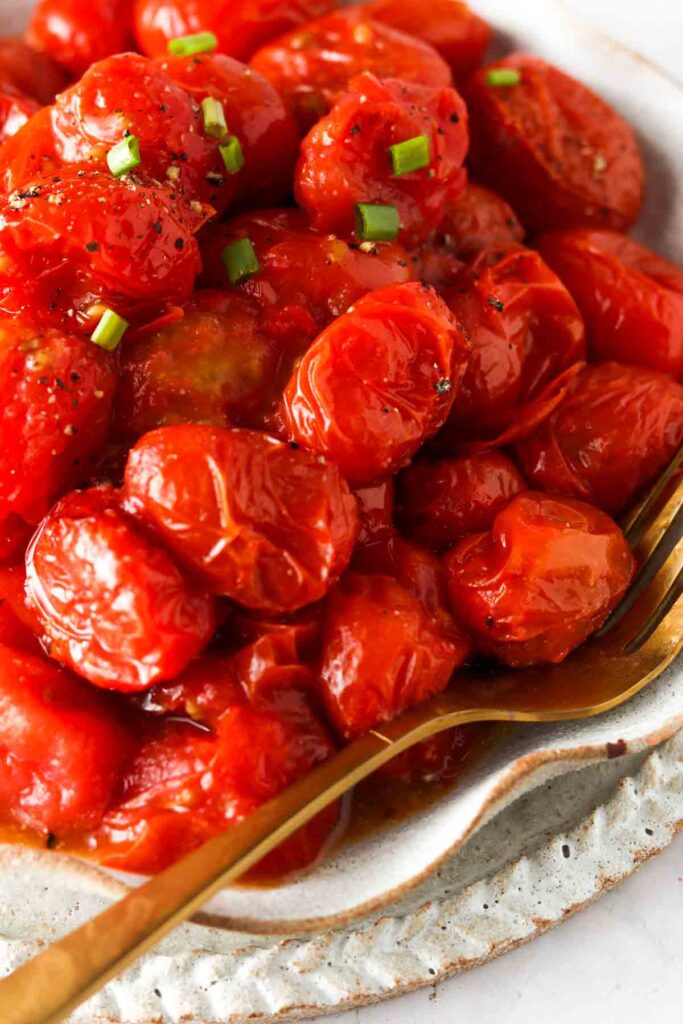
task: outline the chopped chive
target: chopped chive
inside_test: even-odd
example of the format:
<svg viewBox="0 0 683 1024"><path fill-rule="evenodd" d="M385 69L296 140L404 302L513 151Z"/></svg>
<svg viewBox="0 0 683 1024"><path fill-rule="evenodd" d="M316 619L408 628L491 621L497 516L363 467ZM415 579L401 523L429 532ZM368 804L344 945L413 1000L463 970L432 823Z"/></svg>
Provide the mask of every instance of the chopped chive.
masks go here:
<svg viewBox="0 0 683 1024"><path fill-rule="evenodd" d="M212 97L206 97L201 104L204 128L206 134L218 139L222 139L228 132L223 105L220 101Z"/></svg>
<svg viewBox="0 0 683 1024"><path fill-rule="evenodd" d="M394 176L400 176L427 167L430 162L430 141L427 135L423 134L388 147Z"/></svg>
<svg viewBox="0 0 683 1024"><path fill-rule="evenodd" d="M130 172L141 164L140 146L138 137L132 134L127 136L108 151L107 156L107 164L112 174L118 178Z"/></svg>
<svg viewBox="0 0 683 1024"><path fill-rule="evenodd" d="M495 87L505 87L518 85L521 80L521 74L517 69L509 68L491 68L486 73L486 81L488 85Z"/></svg>
<svg viewBox="0 0 683 1024"><path fill-rule="evenodd" d="M357 237L362 241L391 241L397 237L400 227L399 213L396 207L389 205L357 203L355 207L356 231Z"/></svg>
<svg viewBox="0 0 683 1024"><path fill-rule="evenodd" d="M91 341L107 351L113 352L118 346L129 326L129 322L110 309L106 308L97 326L91 336Z"/></svg>
<svg viewBox="0 0 683 1024"><path fill-rule="evenodd" d="M218 46L218 39L214 33L207 31L172 39L168 43L168 50L172 55L183 56L189 56L201 53L215 51Z"/></svg>
<svg viewBox="0 0 683 1024"><path fill-rule="evenodd" d="M220 153L225 167L229 174L234 174L239 172L243 167L245 163L245 157L239 140L235 135L230 135L222 141L219 147Z"/></svg>
<svg viewBox="0 0 683 1024"><path fill-rule="evenodd" d="M222 251L221 258L230 282L234 285L261 270L261 266L256 255L253 245L249 238L241 238L230 244Z"/></svg>

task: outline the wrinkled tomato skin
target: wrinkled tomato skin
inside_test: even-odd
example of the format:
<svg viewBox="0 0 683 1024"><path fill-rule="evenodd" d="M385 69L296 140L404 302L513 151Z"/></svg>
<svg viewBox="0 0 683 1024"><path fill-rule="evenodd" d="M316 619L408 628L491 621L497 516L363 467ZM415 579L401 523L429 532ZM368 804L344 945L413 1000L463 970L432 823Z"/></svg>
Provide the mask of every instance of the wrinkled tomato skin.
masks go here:
<svg viewBox="0 0 683 1024"><path fill-rule="evenodd" d="M393 78L436 88L449 87L452 81L450 70L434 49L417 38L372 20L359 7L335 11L318 21L308 23L286 36L277 39L256 53L251 62L252 66L268 79L289 104L304 134L330 109L347 88L351 79L363 72L371 72L379 78Z"/></svg>
<svg viewBox="0 0 683 1024"><path fill-rule="evenodd" d="M578 230L549 233L536 240L535 245L572 294L585 320L590 358L595 361L613 360L683 377L683 271L677 266L641 244L615 231Z"/></svg>
<svg viewBox="0 0 683 1024"><path fill-rule="evenodd" d="M179 425L154 431L142 438L131 452L124 477L128 508L158 535L179 560L207 586L249 608L274 613L293 611L322 597L347 566L359 530L356 502L334 464L255 431L229 430L196 425Z"/></svg>
<svg viewBox="0 0 683 1024"><path fill-rule="evenodd" d="M415 283L384 288L367 295L323 332L305 354L284 392L284 418L291 439L332 459L353 486L366 486L406 465L426 438L436 432L446 419L469 358L468 346L445 306L432 290Z"/></svg>
<svg viewBox="0 0 683 1024"><path fill-rule="evenodd" d="M247 61L260 46L295 27L323 15L335 6L334 0L137 0L135 11L135 29L138 43L143 52L153 56L165 56L170 39L210 30L217 36L219 51L239 60Z"/></svg>
<svg viewBox="0 0 683 1024"><path fill-rule="evenodd" d="M87 476L109 427L112 404L117 381L114 359L110 354L78 336L53 329L42 330L29 321L0 317L0 388L3 398L0 415L0 525L15 517L34 525L40 521L56 498Z"/></svg>
<svg viewBox="0 0 683 1024"><path fill-rule="evenodd" d="M383 544L394 534L393 520L395 497L394 477L388 477L369 486L355 489L354 494L358 503L360 523L360 530L358 540L358 547L363 548L376 544Z"/></svg>
<svg viewBox="0 0 683 1024"><path fill-rule="evenodd" d="M453 779L459 772L463 762L474 746L479 731L476 726L469 725L453 728L417 745L394 758L377 771L377 777L410 785L418 783L438 783Z"/></svg>
<svg viewBox="0 0 683 1024"><path fill-rule="evenodd" d="M427 614L421 603L396 580L388 576L349 573L331 593L328 601L320 682L322 698L330 718L339 734L346 739L352 739L440 692L448 683L453 672L460 662L458 647L443 635Z"/></svg>
<svg viewBox="0 0 683 1024"><path fill-rule="evenodd" d="M35 179L0 205L0 243L4 256L0 277L0 309L15 316L25 311L91 333L101 314L102 303L130 321L150 319L169 303L181 303L189 299L200 266L199 251L192 232L199 226L177 192L167 186L147 184L129 177L117 179L107 173L64 168L56 179L50 175Z"/></svg>
<svg viewBox="0 0 683 1024"><path fill-rule="evenodd" d="M0 195L9 195L31 180L51 171L55 172L62 166L55 151L55 141L52 126L52 108L46 107L33 114L25 124L14 134L0 143Z"/></svg>
<svg viewBox="0 0 683 1024"><path fill-rule="evenodd" d="M55 506L36 533L26 554L28 602L41 621L52 657L100 687L127 692L143 691L159 681L175 678L206 645L216 628L212 599L190 587L168 555L148 540L121 511L118 494L110 488L103 487L70 494Z"/></svg>
<svg viewBox="0 0 683 1024"><path fill-rule="evenodd" d="M455 614L470 631L476 648L513 667L562 662L566 655L602 624L628 587L634 572L634 558L619 527L605 513L580 501L529 491L515 497L496 518L491 531L467 536L444 557L452 605Z"/></svg>
<svg viewBox="0 0 683 1024"><path fill-rule="evenodd" d="M620 115L582 84L541 59L516 53L494 63L496 68L513 68L521 73L521 83L508 88L488 85L486 68L474 73L465 91L471 122L472 143L470 157L473 174L510 201L529 232L592 225L625 230L637 219L643 200L644 167L633 132Z"/></svg>
<svg viewBox="0 0 683 1024"><path fill-rule="evenodd" d="M41 631L39 622L26 604L25 595L25 569L23 563L5 567L0 566L0 645L42 656L43 651L37 636Z"/></svg>
<svg viewBox="0 0 683 1024"><path fill-rule="evenodd" d="M67 79L63 71L55 61L45 54L38 52L20 38L2 38L0 42L0 81L10 85L42 106L52 103L56 94L66 87Z"/></svg>
<svg viewBox="0 0 683 1024"><path fill-rule="evenodd" d="M499 451L491 450L455 458L430 461L416 461L402 473L399 479L399 493L397 511L398 522L407 535L434 550L443 550L467 534L490 529L496 516L514 496L527 488L524 478L512 461Z"/></svg>
<svg viewBox="0 0 683 1024"><path fill-rule="evenodd" d="M0 143L14 136L40 108L37 102L21 93L10 85L0 86Z"/></svg>
<svg viewBox="0 0 683 1024"><path fill-rule="evenodd" d="M132 41L132 14L133 0L81 0L37 0L27 32L27 42L37 50L45 52L61 65L74 78L80 77L93 63L108 56L128 49Z"/></svg>
<svg viewBox="0 0 683 1024"><path fill-rule="evenodd" d="M454 198L464 187L467 175L462 166L468 147L467 111L461 98L455 90L447 87L435 88L388 78L381 81L368 72L351 80L347 89L329 113L316 124L303 141L295 178L295 194L297 201L309 214L313 228L353 241L356 229L354 212L357 202L388 204L396 207L400 216L399 241L407 246L417 246L438 226L447 196ZM423 134L429 138L431 163L422 169L394 177L387 153L388 147Z"/></svg>
<svg viewBox="0 0 683 1024"><path fill-rule="evenodd" d="M255 70L226 55L212 53L186 57L167 56L154 62L159 69L187 92L198 105L209 95L222 103L229 131L240 140L245 160L245 170L233 176L237 199L253 204L278 202L288 197L298 149L298 132L292 116L282 98L269 82Z"/></svg>
<svg viewBox="0 0 683 1024"><path fill-rule="evenodd" d="M491 39L491 27L460 0L433 0L427 5L421 0L375 0L363 6L363 10L372 18L408 34L413 35L431 45L451 67L456 81L463 81L481 64Z"/></svg>
<svg viewBox="0 0 683 1024"><path fill-rule="evenodd" d="M27 828L59 837L74 831L96 827L119 794L125 768L134 748L134 737L105 696L43 658L0 644L0 809L3 816Z"/></svg>
<svg viewBox="0 0 683 1024"><path fill-rule="evenodd" d="M537 253L518 245L509 243L483 250L457 277L453 285L444 292L444 299L469 337L472 347L470 362L450 417L447 434L460 440L493 439L512 424L555 378L585 356L585 329L578 308L568 291Z"/></svg>
<svg viewBox="0 0 683 1024"><path fill-rule="evenodd" d="M628 508L649 483L653 482L674 455L683 440L683 387L668 376L636 367L614 363L601 363L584 369L571 384L566 397L553 414L516 448L517 459L532 486L587 500L613 515Z"/></svg>

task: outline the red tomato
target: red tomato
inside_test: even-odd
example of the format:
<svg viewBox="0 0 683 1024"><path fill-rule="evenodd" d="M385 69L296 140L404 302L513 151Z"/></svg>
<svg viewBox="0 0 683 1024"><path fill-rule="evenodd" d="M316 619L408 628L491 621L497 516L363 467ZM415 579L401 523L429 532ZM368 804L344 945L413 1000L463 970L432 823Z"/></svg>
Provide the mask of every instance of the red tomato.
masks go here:
<svg viewBox="0 0 683 1024"><path fill-rule="evenodd" d="M15 316L25 310L92 331L105 304L127 319L149 319L167 304L188 300L201 262L193 232L201 218L187 208L180 195L166 185L147 184L130 177L117 179L106 173L68 167L58 175L37 178L0 203L0 247L4 255L0 272L0 309Z"/></svg>
<svg viewBox="0 0 683 1024"><path fill-rule="evenodd" d="M628 587L634 571L634 558L620 529L608 516L583 502L531 492L516 496L496 518L491 531L465 537L445 558L453 611L471 632L479 649L514 667L562 661L568 653L601 625Z"/></svg>
<svg viewBox="0 0 683 1024"><path fill-rule="evenodd" d="M512 461L498 451L493 450L460 457L431 461L416 461L400 475L397 515L400 524L410 537L437 550L447 547L457 541L465 534L490 529L496 516L516 494L526 489L526 482Z"/></svg>
<svg viewBox="0 0 683 1024"><path fill-rule="evenodd" d="M394 79L379 80L367 72L356 77L328 115L322 118L303 141L295 181L295 194L300 205L309 213L313 226L322 232L332 232L351 240L355 237L354 209L357 202L395 205L399 212L401 226L399 240L410 246L424 240L439 223L446 198L462 190L466 179L462 165L468 146L467 113L463 102L456 90L404 83ZM430 164L422 169L398 176L393 175L387 147L426 134L430 147Z"/></svg>
<svg viewBox="0 0 683 1024"><path fill-rule="evenodd" d="M349 573L331 593L328 602L321 675L322 696L329 715L340 735L347 739L359 736L383 722L390 720L403 711L434 696L446 686L463 658L458 646L444 636L417 599L390 576Z"/></svg>
<svg viewBox="0 0 683 1024"><path fill-rule="evenodd" d="M386 543L394 534L393 519L395 487L393 477L387 477L374 484L353 490L358 503L360 522L360 531L358 539L358 547L364 548L370 545Z"/></svg>
<svg viewBox="0 0 683 1024"><path fill-rule="evenodd" d="M21 93L9 84L0 85L0 142L3 142L17 133L40 108L37 102Z"/></svg>
<svg viewBox="0 0 683 1024"><path fill-rule="evenodd" d="M44 51L75 77L80 76L95 62L113 54L130 48L132 36L132 0L71 0L39 0L34 8L27 34L27 42L38 50Z"/></svg>
<svg viewBox="0 0 683 1024"><path fill-rule="evenodd" d="M17 558L21 558L33 530L19 517L11 513L8 517L0 520L0 565L14 563Z"/></svg>
<svg viewBox="0 0 683 1024"><path fill-rule="evenodd" d="M35 100L41 105L52 103L55 97L67 84L67 78L58 64L45 54L38 52L20 38L2 38L0 42L0 79L3 83L11 85L27 96Z"/></svg>
<svg viewBox="0 0 683 1024"><path fill-rule="evenodd" d="M40 625L35 616L26 605L25 596L25 570L23 564L10 567L0 567L0 645L42 656L43 651L36 634L41 632Z"/></svg>
<svg viewBox="0 0 683 1024"><path fill-rule="evenodd" d="M517 447L517 455L524 471L533 486L585 499L614 515L627 508L647 485L655 479L670 460L683 440L683 388L669 377L652 371L615 363L604 363L586 367L573 381L564 400L550 417Z"/></svg>
<svg viewBox="0 0 683 1024"><path fill-rule="evenodd" d="M306 353L284 392L284 414L290 438L333 459L354 486L364 486L406 465L424 441L442 426L457 392L468 361L468 345L457 329L446 307L432 290L414 282L386 288L370 293L324 331Z"/></svg>
<svg viewBox="0 0 683 1024"><path fill-rule="evenodd" d="M240 60L248 60L258 47L281 34L299 25L321 16L335 6L335 0L136 0L135 23L138 44L143 51L154 56L167 54L167 44L171 39L210 30L218 37L218 50Z"/></svg>
<svg viewBox="0 0 683 1024"><path fill-rule="evenodd" d="M477 738L478 728L472 725L453 728L417 745L394 758L375 773L382 778L407 784L444 782L457 776L465 759L470 752Z"/></svg>
<svg viewBox="0 0 683 1024"><path fill-rule="evenodd" d="M240 140L245 159L245 171L234 176L238 197L252 202L275 202L288 198L298 147L298 132L292 116L278 93L266 79L251 68L226 55L210 53L189 57L167 57L156 62L158 67L200 104L205 97L211 96L222 103L229 132Z"/></svg>
<svg viewBox="0 0 683 1024"><path fill-rule="evenodd" d="M0 195L9 195L34 178L61 168L61 162L56 155L54 134L52 128L52 108L43 108L31 116L27 122L21 126L17 132L4 140L0 145Z"/></svg>
<svg viewBox="0 0 683 1024"><path fill-rule="evenodd" d="M215 628L213 604L207 596L191 589L167 554L148 540L121 511L117 493L108 487L73 493L57 504L41 525L27 552L27 596L45 628L51 655L98 686L128 692L142 691L155 683L178 675L209 641Z"/></svg>
<svg viewBox="0 0 683 1024"><path fill-rule="evenodd" d="M374 19L427 42L449 63L457 81L466 78L481 63L491 38L491 27L460 0L431 0L427 6L422 0L372 0L362 8Z"/></svg>
<svg viewBox="0 0 683 1024"><path fill-rule="evenodd" d="M616 232L585 229L545 234L536 243L544 258L571 292L585 320L590 356L595 360L617 360L672 374L677 377L683 376L683 270L641 244Z"/></svg>
<svg viewBox="0 0 683 1024"><path fill-rule="evenodd" d="M269 80L290 105L304 133L310 129L334 104L346 90L351 79L363 72L371 72L379 78L395 78L436 88L451 86L451 71L433 48L419 39L372 20L358 7L333 12L318 21L309 23L259 50L252 59L252 66Z"/></svg>
<svg viewBox="0 0 683 1024"><path fill-rule="evenodd" d="M446 434L459 440L492 439L524 415L524 407L532 403L555 378L585 356L585 334L581 316L570 294L537 254L521 246L510 244L485 249L460 273L451 287L445 291L444 297L472 343L471 359L450 417Z"/></svg>
<svg viewBox="0 0 683 1024"><path fill-rule="evenodd" d="M623 230L635 221L642 206L644 170L633 132L620 115L585 86L539 58L516 54L497 61L493 67L516 69L522 77L519 83L510 87L491 86L487 79L488 69L478 70L469 82L466 93L472 133L471 163L475 175L502 194L512 205L529 231L594 224Z"/></svg>
<svg viewBox="0 0 683 1024"><path fill-rule="evenodd" d="M119 794L126 764L134 748L133 737L123 722L117 719L115 706L105 696L44 659L0 645L0 808L3 815L25 827L59 836L74 830L98 826L108 808Z"/></svg>
<svg viewBox="0 0 683 1024"><path fill-rule="evenodd" d="M108 430L116 380L113 357L93 344L74 335L51 329L41 330L29 321L0 317L0 391L3 400L0 412L0 524L13 515L35 525L46 514L53 501L76 483L86 478Z"/></svg>
<svg viewBox="0 0 683 1024"><path fill-rule="evenodd" d="M334 464L260 433L243 430L224 430L207 426L189 425L164 428L144 436L131 452L124 477L129 509L151 527L181 561L215 592L229 597L250 608L277 613L297 609L322 597L348 564L358 531L356 503Z"/></svg>

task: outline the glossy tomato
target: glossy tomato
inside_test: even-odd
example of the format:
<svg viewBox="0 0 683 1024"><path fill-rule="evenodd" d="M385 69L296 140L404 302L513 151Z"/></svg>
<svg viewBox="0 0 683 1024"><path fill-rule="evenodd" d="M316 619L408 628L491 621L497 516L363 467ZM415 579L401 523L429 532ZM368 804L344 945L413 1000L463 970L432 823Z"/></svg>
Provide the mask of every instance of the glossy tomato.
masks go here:
<svg viewBox="0 0 683 1024"><path fill-rule="evenodd" d="M42 656L43 651L38 638L41 632L40 623L26 604L25 589L25 569L23 563L0 568L0 645Z"/></svg>
<svg viewBox="0 0 683 1024"><path fill-rule="evenodd" d="M617 112L585 86L547 62L519 53L497 61L493 67L518 71L520 82L508 87L489 83L489 68L477 71L468 83L466 95L471 121L472 140L471 159L474 174L504 196L512 205L529 231L594 224L624 230L636 220L642 204L644 173L642 161L633 132Z"/></svg>
<svg viewBox="0 0 683 1024"><path fill-rule="evenodd" d="M0 85L0 143L16 134L40 108L37 102L21 93L10 84Z"/></svg>
<svg viewBox="0 0 683 1024"><path fill-rule="evenodd" d="M444 782L457 776L462 767L463 762L471 751L477 739L480 730L472 724L448 730L420 743L394 758L378 770L377 775L381 778L410 785L418 783L435 783Z"/></svg>
<svg viewBox="0 0 683 1024"><path fill-rule="evenodd" d="M314 455L255 431L223 430L207 426L189 425L163 428L144 436L131 452L124 477L128 508L156 532L171 551L208 587L250 608L276 613L294 610L321 598L348 564L358 531L357 505L336 466Z"/></svg>
<svg viewBox="0 0 683 1024"><path fill-rule="evenodd" d="M580 501L532 492L517 495L497 516L491 531L466 536L445 558L452 605L457 616L471 632L476 647L514 667L547 662L558 662L602 624L628 587L633 574L634 558L619 527L604 513Z"/></svg>
<svg viewBox="0 0 683 1024"><path fill-rule="evenodd" d="M9 195L31 180L49 172L55 173L62 166L55 150L55 140L52 124L52 107L46 107L33 114L14 134L4 139L0 146L0 195Z"/></svg>
<svg viewBox="0 0 683 1024"><path fill-rule="evenodd" d="M117 493L108 487L72 493L55 506L34 537L26 556L28 601L42 622L51 655L96 685L125 692L143 690L162 680L174 678L206 646L215 628L213 604L205 595L192 589L166 553L150 541L122 512Z"/></svg>
<svg viewBox="0 0 683 1024"><path fill-rule="evenodd" d="M41 105L52 103L56 94L66 87L67 81L65 73L55 61L45 53L38 52L23 40L18 38L1 38L0 43L0 81L13 87L25 95L35 100Z"/></svg>
<svg viewBox="0 0 683 1024"><path fill-rule="evenodd" d="M614 515L627 508L647 485L654 480L672 457L683 440L683 388L668 376L636 367L614 363L603 363L583 369L570 385L566 397L551 416L517 447L517 457L532 486L587 500Z"/></svg>
<svg viewBox="0 0 683 1024"><path fill-rule="evenodd" d="M268 79L290 105L303 132L308 131L330 108L346 90L351 79L363 72L371 72L379 78L395 78L436 88L450 86L452 80L449 68L432 47L418 39L370 19L363 10L354 7L334 12L315 22L310 22L259 50L252 59L252 66Z"/></svg>
<svg viewBox="0 0 683 1024"><path fill-rule="evenodd" d="M414 282L386 288L370 293L324 331L306 353L290 381L284 394L284 416L291 439L332 458L355 486L365 486L407 464L424 441L439 429L447 416L462 379L469 356L468 344L458 331L446 307L432 290Z"/></svg>
<svg viewBox="0 0 683 1024"><path fill-rule="evenodd" d="M108 56L130 48L132 41L132 10L134 0L90 0L38 0L33 10L27 33L27 39L30 45L52 57L74 77L80 76L95 62Z"/></svg>
<svg viewBox="0 0 683 1024"><path fill-rule="evenodd" d="M355 488L354 494L358 503L360 523L360 531L358 539L358 547L362 549L372 545L386 542L394 533L393 518L395 494L394 477L387 477L374 484L361 488Z"/></svg>
<svg viewBox="0 0 683 1024"><path fill-rule="evenodd" d="M683 271L677 266L641 244L616 232L604 230L578 230L544 234L535 243L546 261L560 277L575 299L586 323L589 354L595 360L616 360L683 377Z"/></svg>
<svg viewBox="0 0 683 1024"><path fill-rule="evenodd" d="M461 97L452 88L438 88L392 79L380 80L368 72L351 80L348 88L327 116L322 118L303 141L295 181L295 194L300 205L308 212L314 227L353 241L356 230L354 215L356 203L395 205L400 215L399 241L407 245L415 245L424 240L439 223L445 201L464 188L466 176L462 166L468 147L467 113ZM408 173L394 175L389 157L389 147L425 134L429 144L429 165Z"/></svg>

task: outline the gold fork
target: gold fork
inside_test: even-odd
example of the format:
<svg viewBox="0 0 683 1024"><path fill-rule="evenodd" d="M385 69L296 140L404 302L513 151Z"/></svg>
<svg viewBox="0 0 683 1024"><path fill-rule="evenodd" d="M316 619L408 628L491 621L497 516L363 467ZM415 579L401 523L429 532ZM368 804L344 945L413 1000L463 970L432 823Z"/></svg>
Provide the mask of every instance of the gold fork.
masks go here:
<svg viewBox="0 0 683 1024"><path fill-rule="evenodd" d="M414 745L453 726L482 721L544 722L591 717L612 709L638 692L667 668L683 645L683 602L678 600L683 588L683 538L675 520L683 504L683 482L677 476L683 462L683 448L624 528L642 567L627 596L599 633L559 666L543 666L521 671L505 671L485 680L475 674L458 673L457 686L352 743L240 823L182 859L0 981L0 1021L4 1024L55 1024L199 908L222 887L235 880L311 818L389 760ZM652 567L670 547L674 546L653 577Z"/></svg>

